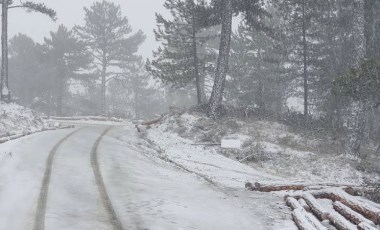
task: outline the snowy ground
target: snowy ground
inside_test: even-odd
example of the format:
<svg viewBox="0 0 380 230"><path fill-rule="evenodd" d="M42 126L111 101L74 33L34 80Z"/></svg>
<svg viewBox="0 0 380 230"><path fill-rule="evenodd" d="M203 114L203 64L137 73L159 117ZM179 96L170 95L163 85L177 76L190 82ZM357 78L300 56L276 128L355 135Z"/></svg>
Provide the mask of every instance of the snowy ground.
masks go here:
<svg viewBox="0 0 380 230"><path fill-rule="evenodd" d="M154 230L203 229L297 229L290 218L290 211L284 204L282 197L271 194L244 191L244 181L249 179L278 180L279 178L259 172L249 167L215 153L210 153L196 149L182 149L170 150L171 143L167 142L165 154L155 146L138 136L133 125L129 124L125 126L114 126L100 143L98 150L100 167L109 196L116 213L123 225L123 229L150 229ZM46 229L68 229L72 230L101 229L112 229L106 215L96 187L94 176L91 170L91 155L95 141L108 126L97 125L83 127L66 140L57 150L52 166L52 171L47 203L45 221ZM1 156L0 161L0 229L15 230L31 229L35 218L39 192L44 174L47 157L52 150L53 146L75 129L48 131L5 143L0 145ZM174 161L169 160L166 154L179 157Z"/></svg>
<svg viewBox="0 0 380 230"><path fill-rule="evenodd" d="M38 114L30 109L20 106L16 104L6 104L0 101L0 138L6 136L18 134L22 134L28 132L34 132L42 129L48 125L40 118Z"/></svg>
<svg viewBox="0 0 380 230"><path fill-rule="evenodd" d="M380 175L373 173L367 173L357 170L360 160L340 154L337 148L330 140L313 137L306 137L292 132L285 126L274 122L258 121L246 121L227 119L216 123L200 115L185 113L183 114L173 114L164 118L162 123L154 126L148 132L148 138L164 150L166 157L195 171L214 179L223 185L236 187L243 186L245 180L262 182L270 179L285 178L289 181L324 182L355 184L360 184L367 180L378 180ZM237 146L229 146L232 148L222 148L219 146L196 145L200 143L222 143L222 145L233 145L229 138L234 138ZM232 160L224 160L225 164L219 169L220 165L213 163L219 159L225 159L224 155ZM233 168L234 174L224 175L229 168Z"/></svg>

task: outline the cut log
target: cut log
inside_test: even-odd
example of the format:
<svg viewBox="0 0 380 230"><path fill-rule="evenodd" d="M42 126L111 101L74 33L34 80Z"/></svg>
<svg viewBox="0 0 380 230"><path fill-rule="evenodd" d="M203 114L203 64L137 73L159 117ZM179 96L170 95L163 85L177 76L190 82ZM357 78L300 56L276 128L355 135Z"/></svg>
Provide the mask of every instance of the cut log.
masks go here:
<svg viewBox="0 0 380 230"><path fill-rule="evenodd" d="M291 197L287 197L286 199L286 203L290 208L291 206L292 210L298 209L302 209L300 210L304 209L301 205L295 198Z"/></svg>
<svg viewBox="0 0 380 230"><path fill-rule="evenodd" d="M143 122L143 123L140 124L144 126L149 126L155 124L160 123L162 119L162 117L159 117L159 118L152 120Z"/></svg>
<svg viewBox="0 0 380 230"><path fill-rule="evenodd" d="M308 220L316 229L321 230L326 230L328 229L324 226L322 224L312 213L308 212L305 211L306 215L305 213L307 220L308 218Z"/></svg>
<svg viewBox="0 0 380 230"><path fill-rule="evenodd" d="M220 143L194 143L190 145L197 146L219 146L222 144Z"/></svg>
<svg viewBox="0 0 380 230"><path fill-rule="evenodd" d="M291 197L287 197L286 200L287 205L293 209L294 210L300 210L304 212L304 216L306 219L315 229L320 230L327 230L327 228L323 226L317 218L315 218L315 216L305 210L301 205L295 198Z"/></svg>
<svg viewBox="0 0 380 230"><path fill-rule="evenodd" d="M377 230L379 229L365 222L362 222L364 223L360 223L358 226L358 229L361 230Z"/></svg>
<svg viewBox="0 0 380 230"><path fill-rule="evenodd" d="M304 193L302 197L310 208L313 213L322 221L326 219L327 219L328 213L322 206L322 205L318 203L314 196L309 193Z"/></svg>
<svg viewBox="0 0 380 230"><path fill-rule="evenodd" d="M343 204L347 206L356 212L357 212L373 222L377 225L379 225L380 223L380 209L371 205L371 204L360 201L356 198L355 197L350 195L341 189L326 189L324 190L318 191L314 191L313 194L316 198L323 198L330 199L334 201L339 201Z"/></svg>
<svg viewBox="0 0 380 230"><path fill-rule="evenodd" d="M311 211L309 206L307 205L306 201L302 198L301 197L298 201L301 205L306 211Z"/></svg>
<svg viewBox="0 0 380 230"><path fill-rule="evenodd" d="M333 226L334 226L339 230L357 230L357 226L353 224L347 220L342 216L338 213L334 211L327 215L327 218Z"/></svg>
<svg viewBox="0 0 380 230"><path fill-rule="evenodd" d="M273 184L267 185L256 182L254 185L254 186L250 183L252 186L248 187L253 191L268 192L282 191L295 190L304 190L306 187L303 185L298 185L280 184Z"/></svg>
<svg viewBox="0 0 380 230"><path fill-rule="evenodd" d="M292 216L294 221L300 230L317 230L308 220L305 215L306 213L304 210L300 209L296 209L292 212Z"/></svg>
<svg viewBox="0 0 380 230"><path fill-rule="evenodd" d="M354 224L358 225L363 222L372 225L374 225L374 223L361 215L357 213L345 205L338 201L337 201L333 203L333 205L334 209L348 220Z"/></svg>

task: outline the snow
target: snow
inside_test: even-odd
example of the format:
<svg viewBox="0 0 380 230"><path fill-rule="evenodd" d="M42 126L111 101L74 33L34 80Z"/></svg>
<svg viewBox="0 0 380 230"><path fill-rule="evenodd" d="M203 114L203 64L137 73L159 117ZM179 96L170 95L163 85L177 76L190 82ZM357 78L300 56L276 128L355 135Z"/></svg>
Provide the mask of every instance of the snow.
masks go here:
<svg viewBox="0 0 380 230"><path fill-rule="evenodd" d="M257 174L252 170L244 173L245 166L223 157L219 158L217 154L206 155L203 150L196 152L199 148L189 149L181 149L177 156L184 152L200 156L193 159L185 155L185 159L171 158L173 151L166 147L165 157L169 158L193 171L190 175L187 170L180 170L171 162L163 160L166 158L157 157L158 153L139 138L135 136L134 132L130 127L126 127L123 132L119 132L115 128L110 135L115 138L107 137L100 147L100 151L108 154L101 154L101 159L103 171L108 179L105 184L110 188L111 195L116 201L117 209L120 214L127 212L132 214L123 222L128 230L136 226L140 229L255 229L297 229L290 219L289 213L282 210L279 206L286 210L281 198L263 193L257 194L243 190L244 183L237 183L233 177L238 177L242 180L263 175L249 175L249 173ZM211 185L203 178L209 178L213 181L224 184L216 185ZM124 179L117 175L127 175ZM168 135L165 133L157 133L158 135ZM179 144L178 149L185 146ZM268 201L263 203L261 198ZM149 135L155 135L148 131ZM198 160L204 163L194 162ZM177 136L176 141L180 140ZM216 171L207 171L211 169Z"/></svg>
<svg viewBox="0 0 380 230"><path fill-rule="evenodd" d="M64 136L73 131L67 128L67 130L47 131L4 143L0 145L0 229L17 230L28 229L32 226L36 203L44 172L46 159L49 152L58 141Z"/></svg>
<svg viewBox="0 0 380 230"><path fill-rule="evenodd" d="M244 190L244 180L256 177L269 180L276 179L265 175L237 162L214 153L201 152L194 160L203 161L203 164L198 164L200 170L196 171L192 162L188 161L188 166L194 173L184 170L171 162L165 160L156 152L160 149L149 144L138 136L133 125L129 122L125 127L115 126L99 145L99 156L100 168L112 203L125 229L163 229L167 230L190 229L235 229L239 230L252 229L297 230L290 218L290 214L281 197L264 193L249 192ZM92 126L86 125L60 146L54 159L48 199L45 222L47 229L69 229L74 230L109 229L110 227L96 189L90 162L91 147L95 140L106 127L99 125ZM55 144L74 130L70 129L39 133L0 145L1 156L0 161L0 229L14 230L27 229L33 226L36 205L48 155ZM203 176L209 177L218 184L210 184ZM201 150L196 148L190 151Z"/></svg>
<svg viewBox="0 0 380 230"><path fill-rule="evenodd" d="M148 131L148 137L164 150L166 155L172 160L184 162L195 161L202 163L213 161L222 155L228 157L234 162L239 161L244 162L246 167L268 175L272 175L294 181L302 181L318 183L323 182L353 184L360 185L366 180L374 181L378 175L357 170L358 160L339 153L337 143L327 137L305 135L291 131L289 127L279 123L259 120L243 120L235 119L231 121L225 120L214 122L203 115L186 112L182 114L174 114L166 116L161 124ZM222 148L218 146L193 146L206 141L202 139L210 139L214 142L222 142L223 146L232 148ZM206 160L198 160L199 156L204 154L211 157ZM191 168L200 168L194 162ZM207 171L216 171L214 168Z"/></svg>
<svg viewBox="0 0 380 230"><path fill-rule="evenodd" d="M250 137L242 135L231 135L224 137L221 141L221 146L222 148L233 149L242 149L245 142L250 139Z"/></svg>
<svg viewBox="0 0 380 230"><path fill-rule="evenodd" d="M256 170L248 166L219 154L213 149L209 149L199 146L192 145L192 141L179 137L176 133L165 132L166 128L164 124L160 127L152 129L148 131L148 138L154 141L160 148L164 150L163 157L167 158L183 166L188 169L197 173L207 178L210 178L216 182L221 184L226 187L243 188L246 181L279 180L279 177L275 177L265 173Z"/></svg>
<svg viewBox="0 0 380 230"><path fill-rule="evenodd" d="M0 137L23 134L29 132L34 132L38 131L47 126L47 124L41 119L37 113L32 110L18 105L13 103L9 104L4 103L0 101Z"/></svg>

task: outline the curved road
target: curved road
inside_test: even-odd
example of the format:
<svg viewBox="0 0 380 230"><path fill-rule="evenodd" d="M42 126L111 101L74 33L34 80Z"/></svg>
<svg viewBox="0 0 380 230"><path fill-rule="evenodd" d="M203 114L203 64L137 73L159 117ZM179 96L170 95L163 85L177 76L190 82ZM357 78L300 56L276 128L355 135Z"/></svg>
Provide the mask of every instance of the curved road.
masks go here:
<svg viewBox="0 0 380 230"><path fill-rule="evenodd" d="M268 221L260 216L267 204L257 205L257 197L248 197L252 205L238 203L235 197L228 197L196 176L184 171L141 150L141 143L132 126L120 127L99 126L86 126L70 130L49 131L0 145L0 229L15 230L127 230L143 230L218 229L222 230L235 229L271 229L267 225Z"/></svg>

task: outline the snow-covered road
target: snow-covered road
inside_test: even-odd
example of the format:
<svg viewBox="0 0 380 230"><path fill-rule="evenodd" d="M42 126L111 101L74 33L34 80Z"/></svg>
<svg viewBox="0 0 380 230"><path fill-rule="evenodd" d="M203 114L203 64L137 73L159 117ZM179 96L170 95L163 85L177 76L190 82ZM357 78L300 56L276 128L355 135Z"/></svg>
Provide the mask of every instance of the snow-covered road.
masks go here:
<svg viewBox="0 0 380 230"><path fill-rule="evenodd" d="M180 169L172 164L158 158L146 151L142 151L139 146L141 142L132 125L112 127L107 133L108 126L84 126L76 129L45 132L0 145L0 229L15 230L56 230L67 229L71 230L120 229L178 230L183 229L229 229L295 229L293 224L286 217L287 210L282 210L280 198L265 194L254 194L241 190L214 186L196 175Z"/></svg>

